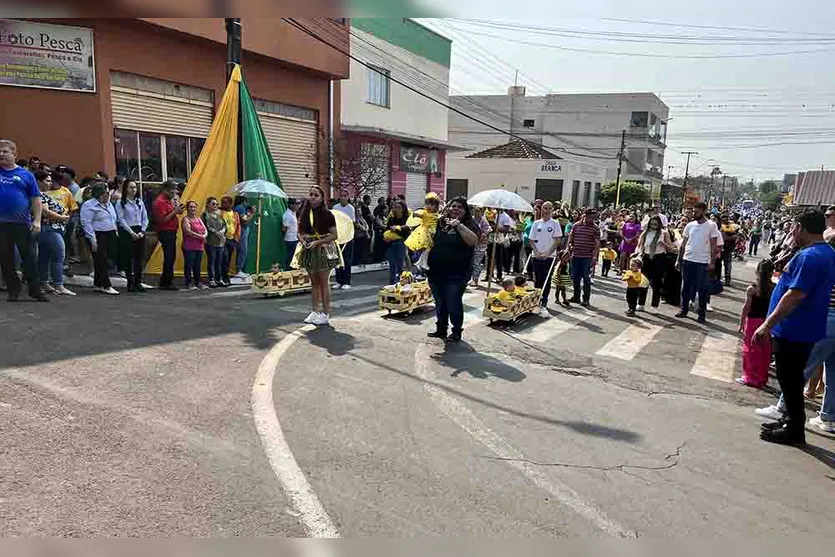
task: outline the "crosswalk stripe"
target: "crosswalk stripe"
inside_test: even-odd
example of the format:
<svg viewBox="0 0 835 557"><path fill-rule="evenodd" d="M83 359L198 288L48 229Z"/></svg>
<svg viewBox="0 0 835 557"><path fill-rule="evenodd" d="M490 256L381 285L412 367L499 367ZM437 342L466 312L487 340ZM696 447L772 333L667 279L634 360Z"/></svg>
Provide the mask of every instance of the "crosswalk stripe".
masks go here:
<svg viewBox="0 0 835 557"><path fill-rule="evenodd" d="M564 319L567 315L563 314L559 314L526 330L515 333L516 337L529 342L546 343L558 335L563 333L581 323L591 318L593 314L589 312L585 312L575 315L570 315L571 321Z"/></svg>
<svg viewBox="0 0 835 557"><path fill-rule="evenodd" d="M249 295L258 296L258 294L254 293L250 286L239 286L232 289L219 292L211 292L207 296L220 298L229 297L235 297ZM343 296L347 296L352 293L372 290L376 292L380 290L381 285L362 285L353 287L348 291L336 290L332 291L335 298ZM309 296L309 292L298 293L287 294L287 296Z"/></svg>
<svg viewBox="0 0 835 557"><path fill-rule="evenodd" d="M607 343L595 353L599 355L625 360L631 360L645 347L651 342L654 337L662 330L661 326L642 323L632 324L628 327L616 337Z"/></svg>
<svg viewBox="0 0 835 557"><path fill-rule="evenodd" d="M740 339L735 336L715 331L708 331L690 374L725 382L732 382L734 374L737 354L739 353L739 347Z"/></svg>

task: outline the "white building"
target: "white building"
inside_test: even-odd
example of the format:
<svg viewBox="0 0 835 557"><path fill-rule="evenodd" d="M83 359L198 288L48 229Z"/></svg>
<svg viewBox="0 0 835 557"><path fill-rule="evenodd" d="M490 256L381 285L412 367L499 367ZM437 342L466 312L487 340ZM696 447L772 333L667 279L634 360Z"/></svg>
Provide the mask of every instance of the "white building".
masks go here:
<svg viewBox="0 0 835 557"><path fill-rule="evenodd" d="M425 195L429 190L444 195L448 123L449 77L451 41L414 21L402 18L352 18L351 52L375 69L351 60L350 79L341 81L341 130L344 138L353 145L357 152L381 154L389 163L384 182L375 192L366 192L373 197L405 194L409 206L422 206ZM442 104L437 103L395 82L392 78L414 87ZM421 75L420 84L415 84L415 74ZM363 161L376 158L365 156Z"/></svg>
<svg viewBox="0 0 835 557"><path fill-rule="evenodd" d="M569 201L573 207L596 205L601 187L606 177L606 167L568 158L551 152L536 144L515 140L509 143L471 154L465 158L448 158L446 198L462 195L469 197L483 190L502 188L515 192L530 202L539 199L551 201Z"/></svg>
<svg viewBox="0 0 835 557"><path fill-rule="evenodd" d="M508 95L452 96L450 100L452 106L507 133L500 133L452 111L449 117L449 141L466 148L465 152L456 153L455 157L464 157L474 152L504 144L508 141L508 133L540 145L555 153L606 167L606 181L615 180L618 164L617 155L620 149L623 131L626 130L626 146L621 179L653 185L661 184L669 108L653 93L604 94L557 94L531 97L525 96L525 87L510 87Z"/></svg>

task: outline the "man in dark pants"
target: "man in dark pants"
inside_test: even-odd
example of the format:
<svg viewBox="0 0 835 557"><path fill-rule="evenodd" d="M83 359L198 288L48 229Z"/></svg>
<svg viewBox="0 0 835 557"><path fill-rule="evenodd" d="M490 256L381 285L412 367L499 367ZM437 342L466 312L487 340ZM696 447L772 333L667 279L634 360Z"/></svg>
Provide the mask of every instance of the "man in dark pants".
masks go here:
<svg viewBox="0 0 835 557"><path fill-rule="evenodd" d="M699 202L694 205L693 211L694 219L685 226L682 236L682 242L675 268L681 271L683 284L681 303L681 310L675 317L686 318L689 311L689 303L698 296L698 323L704 323L706 318L707 302L707 275L709 270L713 270L715 262L716 245L720 234L715 224L706 218L705 214L707 207L705 203Z"/></svg>
<svg viewBox="0 0 835 557"><path fill-rule="evenodd" d="M760 342L768 333L772 336L777 378L783 393L786 409L786 417L775 423L763 424L760 439L774 443L792 445L805 445L804 369L814 344L826 336L828 308L831 290L835 282L835 249L824 241L823 235L826 225L824 215L818 211L811 211L798 216L793 232L795 244L801 248L784 268L779 281L772 294L768 315L764 323L754 333L752 342Z"/></svg>
<svg viewBox="0 0 835 557"><path fill-rule="evenodd" d="M529 245L532 251L532 263L535 288L543 288L541 304L540 316L545 318L550 317L546 307L551 285L551 276L554 264L554 256L562 240L562 231L559 222L552 218L553 207L551 202L545 202L542 206L542 218L533 222L529 234Z"/></svg>
<svg viewBox="0 0 835 557"><path fill-rule="evenodd" d="M582 219L571 228L568 245L572 253L570 268L574 291L572 301L585 307L589 305L591 289L591 271L593 263L597 260L600 247L600 229L594 222L597 212L593 209L588 209ZM582 302L580 298L582 282Z"/></svg>
<svg viewBox="0 0 835 557"><path fill-rule="evenodd" d="M42 292L38 275L36 242L40 232L42 211L41 196L37 182L31 172L16 165L17 148L15 143L9 140L0 140L0 267L7 290L8 301L14 302L19 299L22 286L14 266L15 247L22 260L26 274L29 294L31 298L44 302L49 301Z"/></svg>
<svg viewBox="0 0 835 557"><path fill-rule="evenodd" d="M170 180L163 183L160 193L153 203L154 224L157 231L157 235L163 251L163 268L159 286L161 290L178 290L173 284L174 268L176 257L176 242L179 225L179 216L184 212L184 206L174 202L176 191L176 183Z"/></svg>

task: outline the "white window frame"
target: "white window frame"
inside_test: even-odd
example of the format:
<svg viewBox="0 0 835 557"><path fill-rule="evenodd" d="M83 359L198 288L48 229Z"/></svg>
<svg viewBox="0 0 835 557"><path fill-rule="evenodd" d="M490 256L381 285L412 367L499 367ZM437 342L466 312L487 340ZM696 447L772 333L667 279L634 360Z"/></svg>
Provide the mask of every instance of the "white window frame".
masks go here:
<svg viewBox="0 0 835 557"><path fill-rule="evenodd" d="M187 180L191 178L194 168L191 162L192 158L191 136L183 136L171 134L167 134L121 129L122 132L129 132L134 134L137 147L136 157L138 170L138 175L135 181L141 188L143 184L156 185L161 184L168 179L166 141L166 137L170 135L173 137L181 137L186 139L186 148ZM161 171L162 177L160 181L143 180L142 175L142 166L141 149L139 146L139 134L141 133L148 135L155 135L160 138L161 156Z"/></svg>
<svg viewBox="0 0 835 557"><path fill-rule="evenodd" d="M391 88L390 71L385 69L374 66L369 66L367 78L367 103L384 108L390 108L391 102Z"/></svg>

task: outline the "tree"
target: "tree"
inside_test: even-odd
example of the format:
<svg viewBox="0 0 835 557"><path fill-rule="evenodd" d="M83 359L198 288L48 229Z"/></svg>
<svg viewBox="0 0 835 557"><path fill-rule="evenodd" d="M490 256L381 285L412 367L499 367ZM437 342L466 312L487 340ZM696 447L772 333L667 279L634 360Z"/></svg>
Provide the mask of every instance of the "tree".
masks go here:
<svg viewBox="0 0 835 557"><path fill-rule="evenodd" d="M646 185L635 182L621 182L620 187L620 205L638 205L649 201L650 196L650 192ZM599 201L603 206L616 204L617 190L616 182L609 182L602 187L599 197Z"/></svg>
<svg viewBox="0 0 835 557"><path fill-rule="evenodd" d="M777 210L782 202L782 194L778 191L771 191L767 193L761 194L761 200L766 209L773 210Z"/></svg>
<svg viewBox="0 0 835 557"><path fill-rule="evenodd" d="M764 196L764 195L779 191L780 189L781 183L775 180L769 180L762 182L759 186L759 190L760 194Z"/></svg>
<svg viewBox="0 0 835 557"><path fill-rule="evenodd" d="M335 189L345 189L356 200L367 194L372 195L388 188L390 161L390 150L387 144L364 140L355 136L336 138L333 143L333 184ZM328 187L329 166L328 139L327 134L320 128L319 135L321 148L316 151L315 156L317 163L320 184L326 191Z"/></svg>

